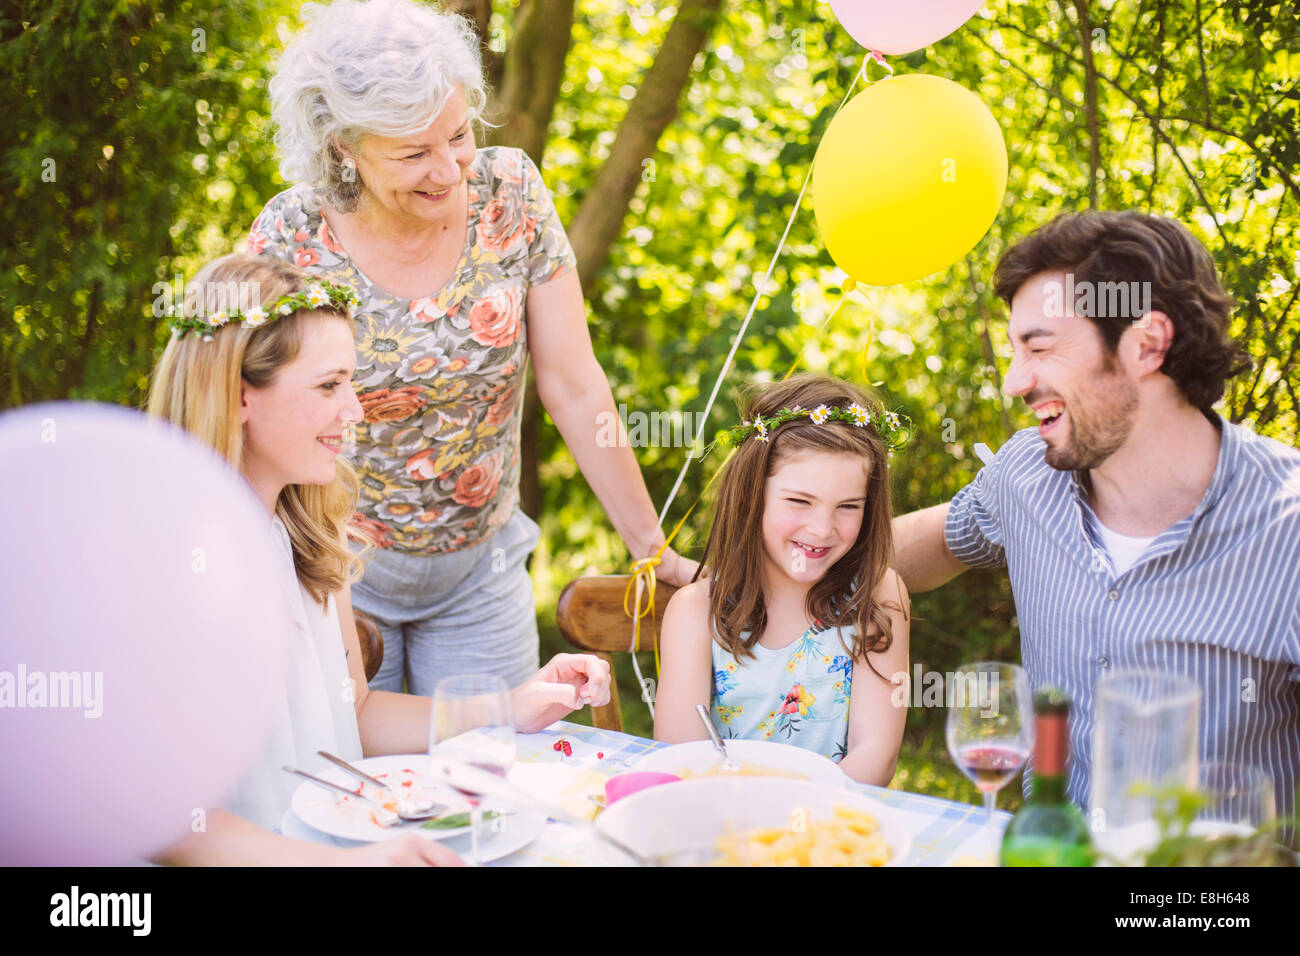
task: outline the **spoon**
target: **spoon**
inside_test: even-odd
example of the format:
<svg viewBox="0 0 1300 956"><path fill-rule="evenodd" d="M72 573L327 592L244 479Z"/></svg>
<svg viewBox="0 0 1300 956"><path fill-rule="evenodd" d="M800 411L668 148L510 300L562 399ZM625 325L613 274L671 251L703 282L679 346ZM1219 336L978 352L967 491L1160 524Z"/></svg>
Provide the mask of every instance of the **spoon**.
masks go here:
<svg viewBox="0 0 1300 956"><path fill-rule="evenodd" d="M710 740L723 759L721 770L728 773L740 773L740 767L730 758L723 740L719 734L709 715L707 708L702 704L697 704L695 709L706 729Z"/></svg>
<svg viewBox="0 0 1300 956"><path fill-rule="evenodd" d="M418 801L405 794L399 792L385 783L367 774L338 757L320 749L317 754L356 778L380 788L389 793L394 797L401 813L412 816L429 812L437 803L432 799Z"/></svg>
<svg viewBox="0 0 1300 956"><path fill-rule="evenodd" d="M307 773L301 770L285 765L283 770L301 777L327 790L339 792L379 808L375 814L376 821L380 826L387 827L395 825L399 821L405 823L421 822L439 817L448 808L444 806L436 806L425 812L411 815L400 812L393 812L379 802L360 793L343 786Z"/></svg>

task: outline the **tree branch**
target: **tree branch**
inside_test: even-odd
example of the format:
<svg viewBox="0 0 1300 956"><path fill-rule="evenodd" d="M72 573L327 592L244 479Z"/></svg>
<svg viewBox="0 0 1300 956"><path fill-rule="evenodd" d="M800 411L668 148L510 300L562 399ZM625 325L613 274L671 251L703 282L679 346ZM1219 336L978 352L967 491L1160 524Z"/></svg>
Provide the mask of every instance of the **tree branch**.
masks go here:
<svg viewBox="0 0 1300 956"><path fill-rule="evenodd" d="M677 104L688 83L693 62L716 24L724 0L683 0L652 66L646 72L619 128L609 155L573 219L568 232L577 258L584 294L590 295L595 279L608 260L610 248L619 235L629 203L642 177L642 162L653 154L661 135L677 115Z"/></svg>
<svg viewBox="0 0 1300 956"><path fill-rule="evenodd" d="M1085 76L1085 109L1087 117L1089 136L1089 208L1096 208L1098 204L1098 172L1101 164L1098 107L1097 72L1093 58L1091 31L1091 22L1089 14L1087 0L1075 0L1075 8L1078 15L1077 27L1080 38Z"/></svg>

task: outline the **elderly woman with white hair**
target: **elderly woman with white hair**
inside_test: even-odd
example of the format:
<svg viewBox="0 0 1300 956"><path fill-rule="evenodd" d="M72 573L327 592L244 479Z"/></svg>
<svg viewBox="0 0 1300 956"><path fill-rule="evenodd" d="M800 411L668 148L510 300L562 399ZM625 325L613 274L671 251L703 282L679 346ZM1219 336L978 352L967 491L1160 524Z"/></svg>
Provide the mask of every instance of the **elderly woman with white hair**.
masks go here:
<svg viewBox="0 0 1300 956"><path fill-rule="evenodd" d="M598 442L598 423L615 413L613 397L590 341L574 255L538 170L526 154L510 147L476 148L475 129L487 100L477 38L465 20L407 0L338 1L309 9L309 23L285 50L270 87L283 175L297 184L271 199L250 230L249 251L285 259L356 291L357 390L365 415L348 454L362 482L357 523L377 547L353 593L353 604L378 622L385 641L384 662L370 687L428 695L445 674L488 671L518 685L538 668L538 634L526 559L540 537L537 525L519 509L520 437L526 365L532 359L538 395L634 559L654 555L665 539L632 451ZM686 584L696 565L667 549L656 574L672 584Z"/></svg>

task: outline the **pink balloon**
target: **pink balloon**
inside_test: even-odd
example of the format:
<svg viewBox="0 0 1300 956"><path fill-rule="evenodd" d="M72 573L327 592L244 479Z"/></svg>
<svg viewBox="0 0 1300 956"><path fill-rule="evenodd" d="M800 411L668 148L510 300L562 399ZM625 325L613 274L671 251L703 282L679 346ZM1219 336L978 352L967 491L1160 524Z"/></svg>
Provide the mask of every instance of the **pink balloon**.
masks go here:
<svg viewBox="0 0 1300 956"><path fill-rule="evenodd" d="M840 23L857 42L868 49L891 55L906 54L925 47L949 35L970 19L982 5L982 0L868 0L829 0L832 9Z"/></svg>
<svg viewBox="0 0 1300 956"><path fill-rule="evenodd" d="M240 474L181 431L120 407L86 403L37 405L0 416L0 634L0 864L99 865L147 858L206 823L205 809L221 803L261 749L283 681L285 640L293 627L272 561L268 516Z"/></svg>

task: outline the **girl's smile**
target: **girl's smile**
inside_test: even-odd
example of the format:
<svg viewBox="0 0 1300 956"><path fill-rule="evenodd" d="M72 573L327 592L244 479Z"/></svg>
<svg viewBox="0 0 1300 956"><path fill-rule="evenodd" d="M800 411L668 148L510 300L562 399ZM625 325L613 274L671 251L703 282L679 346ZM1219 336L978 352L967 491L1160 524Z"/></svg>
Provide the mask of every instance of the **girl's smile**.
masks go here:
<svg viewBox="0 0 1300 956"><path fill-rule="evenodd" d="M766 481L763 520L763 538L770 580L776 584L782 579L802 585L810 585L820 578L854 546L861 528L867 485L867 463L854 454L803 450L789 454Z"/></svg>

